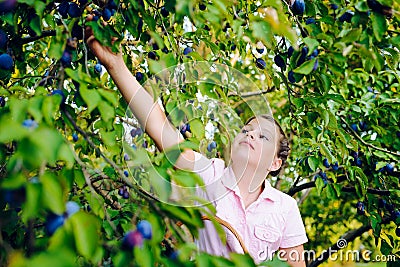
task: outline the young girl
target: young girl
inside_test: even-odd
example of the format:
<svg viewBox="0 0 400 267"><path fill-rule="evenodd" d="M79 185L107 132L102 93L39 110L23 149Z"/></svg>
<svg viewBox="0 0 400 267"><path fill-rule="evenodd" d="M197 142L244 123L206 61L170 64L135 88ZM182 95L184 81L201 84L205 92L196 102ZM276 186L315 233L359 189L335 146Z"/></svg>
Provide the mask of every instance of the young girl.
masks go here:
<svg viewBox="0 0 400 267"><path fill-rule="evenodd" d="M279 250L278 256L282 259L287 260L291 266L305 266L303 255L303 243L308 242L296 201L287 195L273 188L266 179L268 173L277 174L287 157L289 149L287 140L278 123L270 115L262 115L250 119L233 141L231 152L231 163L226 168L223 160L215 158L211 160L190 149L184 149L174 167L197 172L204 181L205 190L198 190L199 196L212 202L216 209L216 216L230 223L242 238L249 253L257 264L270 258ZM170 124L160 106L153 101L153 97L139 84L124 63L121 53L115 54L107 47L102 46L89 31L87 42L92 51L103 64L119 89L136 118L161 151L171 148L184 140L179 131ZM205 221L205 228L200 230L199 238L196 242L200 250L213 254L229 257L230 252L243 253L243 249L232 233L227 231L226 246L221 242L212 223Z"/></svg>

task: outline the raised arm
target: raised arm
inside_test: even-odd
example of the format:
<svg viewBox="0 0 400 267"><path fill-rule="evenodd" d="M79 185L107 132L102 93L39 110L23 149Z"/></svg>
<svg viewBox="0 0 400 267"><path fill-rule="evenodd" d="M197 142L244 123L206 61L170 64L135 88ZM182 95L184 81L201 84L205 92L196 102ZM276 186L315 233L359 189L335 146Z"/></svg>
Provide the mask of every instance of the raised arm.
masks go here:
<svg viewBox="0 0 400 267"><path fill-rule="evenodd" d="M110 48L102 46L98 40L97 41L89 28L86 33L88 37L87 42L91 50L101 62L111 76L124 98L128 103L131 110L147 133L152 138L159 149L163 151L176 145L184 140L177 129L171 125L166 116L159 105L153 101L153 97L139 84L127 67L124 61L121 53L116 54L112 52ZM186 149L181 155L175 165L176 168L193 170L194 164L194 152L190 149Z"/></svg>

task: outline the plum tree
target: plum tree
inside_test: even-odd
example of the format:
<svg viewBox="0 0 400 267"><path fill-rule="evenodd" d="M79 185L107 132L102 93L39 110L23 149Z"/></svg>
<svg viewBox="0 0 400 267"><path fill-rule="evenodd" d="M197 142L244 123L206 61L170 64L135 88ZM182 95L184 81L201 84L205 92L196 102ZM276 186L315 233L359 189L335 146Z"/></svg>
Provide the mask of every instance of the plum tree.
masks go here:
<svg viewBox="0 0 400 267"><path fill-rule="evenodd" d="M316 257L309 260L309 266L316 266L330 259L327 252L337 249L330 242L343 238L356 247L360 244L375 253L399 255L396 236L400 223L398 194L400 145L399 76L400 71L399 2L394 0L316 1L284 1L216 0L208 1L88 0L28 1L0 0L0 201L1 207L0 266L43 266L62 263L68 266L195 266L255 266L248 255L235 255L228 259L197 252L188 234L195 237L204 224L201 218L203 207L171 203L172 183L192 190L199 182L197 175L173 168L173 162L185 147L229 161L228 145L247 119L256 114L272 111L289 138L291 149L285 168L277 177L269 177L271 185L295 198L298 202L309 240L305 247L316 251ZM170 121L186 140L179 147L162 153L139 124L108 74L93 55L85 42L88 26L96 38L114 52L121 51L128 68L161 106Z"/></svg>

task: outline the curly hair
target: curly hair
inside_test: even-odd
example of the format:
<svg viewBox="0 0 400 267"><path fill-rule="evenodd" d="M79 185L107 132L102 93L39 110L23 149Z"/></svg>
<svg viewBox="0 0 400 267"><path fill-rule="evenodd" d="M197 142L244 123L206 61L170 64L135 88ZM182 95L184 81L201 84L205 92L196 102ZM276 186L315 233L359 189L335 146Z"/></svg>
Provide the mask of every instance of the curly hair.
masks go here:
<svg viewBox="0 0 400 267"><path fill-rule="evenodd" d="M278 122L274 119L272 115L268 114L260 114L262 115L254 116L252 117L247 120L246 125L251 121L257 117L260 117L268 120L274 123L278 128L280 133L279 144L276 155L282 160L282 164L280 168L278 170L272 171L269 174L273 176L278 176L286 162L290 151L289 142L282 128Z"/></svg>

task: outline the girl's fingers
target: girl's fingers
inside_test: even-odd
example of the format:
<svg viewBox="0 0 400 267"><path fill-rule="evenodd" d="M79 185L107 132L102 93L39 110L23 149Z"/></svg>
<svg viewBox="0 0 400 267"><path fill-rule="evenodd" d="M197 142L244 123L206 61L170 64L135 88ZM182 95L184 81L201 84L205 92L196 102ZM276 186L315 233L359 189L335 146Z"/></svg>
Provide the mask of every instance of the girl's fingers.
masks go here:
<svg viewBox="0 0 400 267"><path fill-rule="evenodd" d="M85 36L87 41L88 41L90 37L94 37L93 35L93 31L91 27L87 26L85 29Z"/></svg>
<svg viewBox="0 0 400 267"><path fill-rule="evenodd" d="M119 39L116 37L112 37L111 42L113 45L115 42L116 41Z"/></svg>

